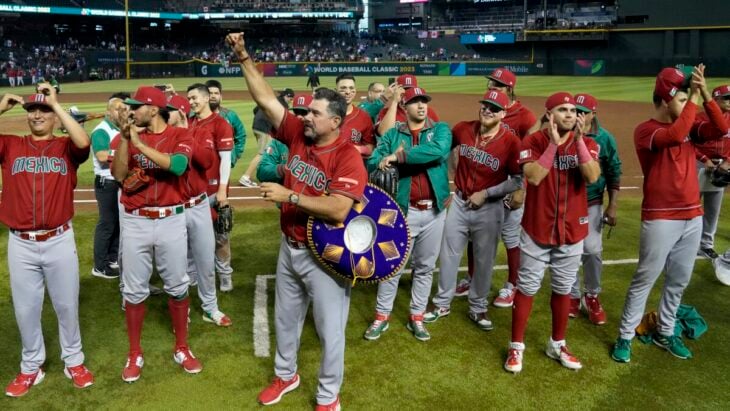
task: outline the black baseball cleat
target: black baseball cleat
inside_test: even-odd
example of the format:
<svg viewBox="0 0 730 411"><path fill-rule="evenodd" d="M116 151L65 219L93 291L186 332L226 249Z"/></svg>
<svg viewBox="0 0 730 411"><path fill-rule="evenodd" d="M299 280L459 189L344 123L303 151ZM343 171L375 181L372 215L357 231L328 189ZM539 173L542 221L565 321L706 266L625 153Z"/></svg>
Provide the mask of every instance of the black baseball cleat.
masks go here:
<svg viewBox="0 0 730 411"><path fill-rule="evenodd" d="M712 247L708 247L710 248L701 248L698 254L713 260L719 257L719 256L716 252Z"/></svg>

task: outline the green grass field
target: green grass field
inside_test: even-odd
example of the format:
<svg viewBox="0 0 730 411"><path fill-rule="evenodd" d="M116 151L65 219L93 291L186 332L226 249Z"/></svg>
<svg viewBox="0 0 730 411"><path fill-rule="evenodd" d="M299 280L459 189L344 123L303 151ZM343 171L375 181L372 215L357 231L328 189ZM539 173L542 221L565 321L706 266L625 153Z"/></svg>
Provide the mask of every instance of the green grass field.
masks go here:
<svg viewBox="0 0 730 411"><path fill-rule="evenodd" d="M610 318L602 328L591 325L585 317L571 321L567 339L573 352L585 363L583 371L568 371L542 353L550 328L548 281L538 296L526 335L525 369L515 377L502 369L510 334L511 310L489 308L496 330L481 332L466 317L466 299L455 299L450 316L428 327L433 339L425 344L414 339L406 329L411 277L403 276L389 331L377 342L364 341L362 334L374 314L376 286L358 285L353 291L347 335L346 371L342 394L343 408L360 410L581 409L726 409L730 404L725 387L730 374L726 366L730 359L730 289L717 282L709 260L698 260L683 302L696 306L709 324L709 330L700 340L687 342L696 357L685 362L655 347L634 342L634 356L630 364L617 364L608 357L609 349L617 335L617 323L635 264L605 266L602 300ZM121 382L120 374L126 358L127 340L117 281L92 278L92 242L96 212L79 212L74 220L81 271L80 319L87 364L96 375L95 386L77 391L63 375L56 320L50 301L46 300L43 318L47 355L46 380L21 399L0 398L0 409L192 409L258 409L255 396L273 377L274 334L269 337L272 358L254 357L253 326L254 300L257 275L274 274L279 243L278 210L271 208L237 210L232 242L235 291L219 295L220 308L232 317L234 326L223 330L202 321L197 295L194 299L189 343L206 368L197 376L185 375L172 360L173 337L165 297L150 297L143 338L146 363L141 380L132 385ZM600 99L647 102L653 83L651 78L522 77L518 86L520 96L545 96L556 90L591 91ZM321 349L310 317L305 325L299 357L302 386L271 409L312 409ZM5 324L0 335L0 346L4 347L0 369L0 385L9 382L18 370L21 348L10 296L7 263L0 263L0 322ZM618 226L604 243L604 260L637 258L640 198L628 194L621 199ZM134 90L138 84L151 84L157 80L63 84L62 103L90 111L103 111L103 104L75 104L73 92ZM483 77L425 77L419 80L428 91L482 94L484 83ZM722 252L730 245L729 216L722 216L715 249ZM252 102L228 101L224 104L238 112L250 128ZM305 78L278 79L270 79L276 89L304 87ZM232 174L237 179L254 153L254 144L248 144L243 158ZM89 186L93 178L90 161L80 170L80 185ZM273 281L267 283L269 325L273 331ZM243 79L223 79L224 91L244 89ZM23 114L18 108L0 118L2 133L24 131L3 129L4 119ZM504 271L494 273L493 295L507 276ZM172 79L176 89L182 90L197 79ZM7 229L0 227L0 253L7 249ZM661 278L651 296L648 310L656 307ZM371 78L362 76L359 86L364 89ZM506 263L500 246L497 264ZM713 86L729 79L710 79ZM29 95L31 88L18 90ZM334 78L324 77L324 85Z"/></svg>

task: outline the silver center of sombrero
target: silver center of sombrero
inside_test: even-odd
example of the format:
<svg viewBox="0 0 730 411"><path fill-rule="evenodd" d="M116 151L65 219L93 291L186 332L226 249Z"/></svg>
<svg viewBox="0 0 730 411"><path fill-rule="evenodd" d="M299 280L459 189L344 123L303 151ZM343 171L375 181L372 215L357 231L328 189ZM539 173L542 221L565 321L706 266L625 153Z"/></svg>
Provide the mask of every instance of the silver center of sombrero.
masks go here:
<svg viewBox="0 0 730 411"><path fill-rule="evenodd" d="M344 234L344 241L345 245L350 252L356 254L361 254L366 252L371 249L377 236L377 228L375 223L370 217L363 215L354 218L346 226Z"/></svg>

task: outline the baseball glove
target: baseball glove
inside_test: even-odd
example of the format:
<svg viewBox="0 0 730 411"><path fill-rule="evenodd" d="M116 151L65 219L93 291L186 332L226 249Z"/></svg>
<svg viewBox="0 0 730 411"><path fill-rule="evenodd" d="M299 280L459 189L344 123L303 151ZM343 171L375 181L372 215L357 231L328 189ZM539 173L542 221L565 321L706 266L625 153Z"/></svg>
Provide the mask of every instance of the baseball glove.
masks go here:
<svg viewBox="0 0 730 411"><path fill-rule="evenodd" d="M229 205L221 207L217 206L216 208L217 214L217 218L214 223L214 228L216 233L221 234L231 233L233 226L233 208Z"/></svg>
<svg viewBox="0 0 730 411"><path fill-rule="evenodd" d="M389 167L384 170L378 169L369 174L369 182L381 188L394 198L397 198L399 177L398 169L395 167Z"/></svg>
<svg viewBox="0 0 730 411"><path fill-rule="evenodd" d="M143 169L139 168L133 168L124 180L122 184L123 189L126 193L131 194L136 192L142 189L149 183L150 179L145 173Z"/></svg>
<svg viewBox="0 0 730 411"><path fill-rule="evenodd" d="M712 172L711 177L711 182L714 186L719 187L727 187L730 183L730 171L723 169L719 167L715 167Z"/></svg>

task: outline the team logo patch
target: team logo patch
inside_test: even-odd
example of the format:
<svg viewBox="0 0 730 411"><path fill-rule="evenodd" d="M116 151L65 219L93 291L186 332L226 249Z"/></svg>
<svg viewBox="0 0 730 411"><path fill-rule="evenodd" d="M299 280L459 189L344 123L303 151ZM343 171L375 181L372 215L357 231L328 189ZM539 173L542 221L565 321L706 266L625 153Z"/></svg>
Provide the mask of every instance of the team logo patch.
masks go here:
<svg viewBox="0 0 730 411"><path fill-rule="evenodd" d="M579 218L579 224L584 225L584 224L588 224L589 220L587 216L584 216Z"/></svg>
<svg viewBox="0 0 730 411"><path fill-rule="evenodd" d="M524 160L532 157L531 149L528 149L520 151L520 157L519 155L520 160Z"/></svg>

